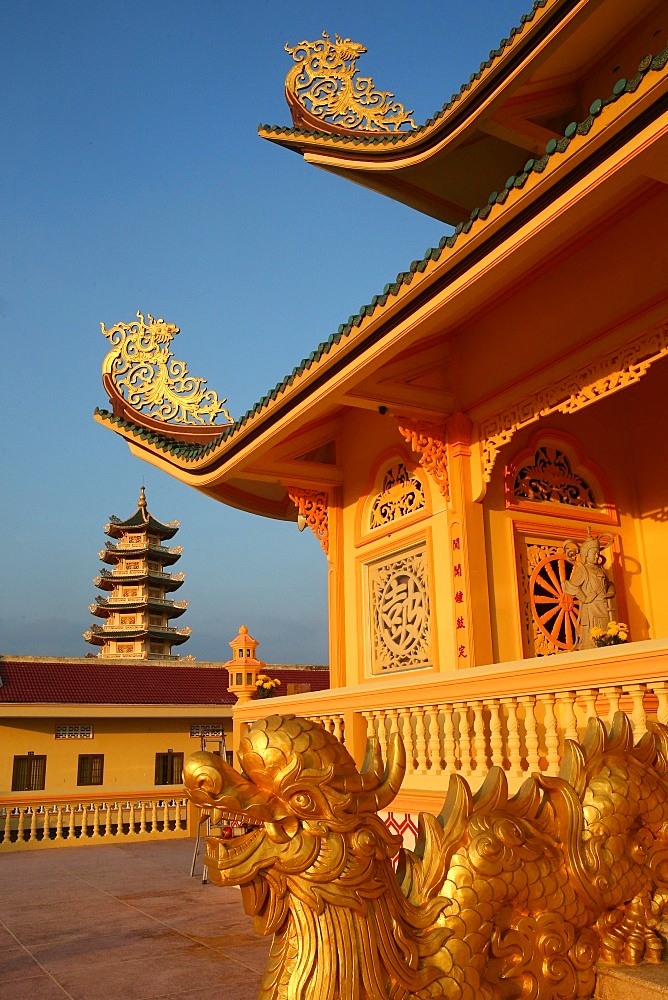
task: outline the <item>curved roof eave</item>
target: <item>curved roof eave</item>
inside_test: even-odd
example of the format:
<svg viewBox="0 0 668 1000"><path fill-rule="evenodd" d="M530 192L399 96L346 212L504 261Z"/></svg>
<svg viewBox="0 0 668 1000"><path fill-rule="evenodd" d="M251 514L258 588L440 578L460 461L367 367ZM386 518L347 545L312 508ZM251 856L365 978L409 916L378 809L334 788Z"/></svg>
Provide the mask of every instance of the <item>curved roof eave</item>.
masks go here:
<svg viewBox="0 0 668 1000"><path fill-rule="evenodd" d="M201 445L176 438L173 425L165 425L166 434L159 434L97 407L93 419L123 436L136 454L168 471L178 470L183 481L206 491L207 480L213 481L212 472L243 450L286 410L307 396L363 348L380 339L388 326L452 275L466 268L471 254L479 254L487 239L498 240L501 234L540 208L545 200L553 197L556 183L569 186L570 168L584 170L591 145L593 158L601 156L610 132L610 144L624 140L624 127L639 129L644 126L643 115L659 114L666 102L668 45L657 56L643 59L633 79L619 78L608 97L593 101L586 120L568 124L561 139L548 141L543 157L528 159L519 173L510 176L500 190L492 192L484 206L473 209L468 220L458 225L452 235L442 238L437 247L428 248L423 258L412 263L354 315L250 409L232 425L224 428L216 439ZM627 96L631 103L623 102L611 119L607 111ZM623 113L632 110L632 104L642 104L634 118Z"/></svg>
<svg viewBox="0 0 668 1000"><path fill-rule="evenodd" d="M260 124L257 131L261 137L303 154L316 152L320 154L318 162L323 166L330 154L338 163L344 158L348 169L359 170L367 167L393 169L412 165L435 153L448 144L454 132L459 132L463 124L471 121L499 87L504 86L508 78L558 24L575 10L585 4L588 0L535 0L531 10L520 18L520 25L511 29L507 38L502 39L498 46L451 98L422 125L412 130L392 132L341 132L328 128L325 120L321 131L292 126Z"/></svg>

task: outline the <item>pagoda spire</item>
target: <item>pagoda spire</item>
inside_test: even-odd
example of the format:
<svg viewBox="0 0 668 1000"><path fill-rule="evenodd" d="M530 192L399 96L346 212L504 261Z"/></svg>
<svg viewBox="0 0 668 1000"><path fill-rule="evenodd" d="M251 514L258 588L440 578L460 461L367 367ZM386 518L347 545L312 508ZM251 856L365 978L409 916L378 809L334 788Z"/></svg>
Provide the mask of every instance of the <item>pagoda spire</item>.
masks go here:
<svg viewBox="0 0 668 1000"><path fill-rule="evenodd" d="M184 579L184 573L168 573L166 568L176 563L182 554L182 546L168 547L163 542L174 537L179 528L179 521L161 523L148 510L145 487L141 485L136 513L123 521L113 514L104 530L116 542L107 542L99 555L102 562L111 566L94 579L95 585L108 596L98 595L89 608L92 614L105 620L104 625L95 625L83 634L87 642L100 647L98 656L104 658L159 659L179 659L172 652L172 646L184 643L190 636L190 628L178 629L170 626L170 620L183 614L188 605L187 601L174 601L171 594L180 587Z"/></svg>

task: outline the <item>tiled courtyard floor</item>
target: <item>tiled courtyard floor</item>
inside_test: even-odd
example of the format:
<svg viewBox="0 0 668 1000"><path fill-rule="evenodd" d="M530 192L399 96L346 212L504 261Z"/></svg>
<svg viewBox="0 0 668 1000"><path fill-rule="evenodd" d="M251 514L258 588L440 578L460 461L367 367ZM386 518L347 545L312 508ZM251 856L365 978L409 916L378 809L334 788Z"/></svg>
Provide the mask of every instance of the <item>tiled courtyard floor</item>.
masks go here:
<svg viewBox="0 0 668 1000"><path fill-rule="evenodd" d="M255 1000L270 941L253 933L251 920L243 911L239 890L202 885L200 863L197 877L189 877L194 842L188 839L159 843L93 846L3 854L0 858L0 1000L147 1000L151 998L183 998L187 1000Z"/></svg>

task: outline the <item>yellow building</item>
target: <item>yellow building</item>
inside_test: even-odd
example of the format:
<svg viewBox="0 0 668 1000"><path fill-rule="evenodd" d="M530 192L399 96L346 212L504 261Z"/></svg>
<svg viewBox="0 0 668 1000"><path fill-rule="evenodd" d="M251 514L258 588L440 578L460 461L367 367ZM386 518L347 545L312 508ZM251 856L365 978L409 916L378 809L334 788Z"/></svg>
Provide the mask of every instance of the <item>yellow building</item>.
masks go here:
<svg viewBox="0 0 668 1000"><path fill-rule="evenodd" d="M320 119L289 75L287 89L295 127L261 126L260 136L300 153L307 161L456 226L420 260L412 262L239 420L199 441L178 427L134 415L111 388L113 411L96 410L96 420L125 437L133 453L218 501L311 528L321 541L329 586L331 688L319 706L306 694L279 700L282 708L311 716L324 710L359 761L367 734L403 733L409 760L407 779L395 806L406 824L418 808L441 805L444 773L458 770L478 786L492 763L503 766L513 787L531 770L555 773L566 737L581 736L587 717L627 709L640 736L648 715L668 721L667 502L668 286L664 229L668 210L668 80L664 5L658 2L604 3L542 0L450 101L421 127L387 132ZM263 714L255 701L236 708L239 725ZM332 42L332 62L346 62ZM612 644L598 648L601 631Z"/></svg>
<svg viewBox="0 0 668 1000"><path fill-rule="evenodd" d="M237 697L228 671L234 661L186 663L114 659L113 663L90 657L81 659L1 656L0 661L0 848L60 846L75 842L95 842L108 823L110 836L125 823L127 835L172 832L183 837L189 829L188 808L182 785L183 760L203 746L231 757L232 709ZM281 684L279 690L316 692L329 686L326 668L255 663ZM45 821L52 831L52 840L44 832Z"/></svg>

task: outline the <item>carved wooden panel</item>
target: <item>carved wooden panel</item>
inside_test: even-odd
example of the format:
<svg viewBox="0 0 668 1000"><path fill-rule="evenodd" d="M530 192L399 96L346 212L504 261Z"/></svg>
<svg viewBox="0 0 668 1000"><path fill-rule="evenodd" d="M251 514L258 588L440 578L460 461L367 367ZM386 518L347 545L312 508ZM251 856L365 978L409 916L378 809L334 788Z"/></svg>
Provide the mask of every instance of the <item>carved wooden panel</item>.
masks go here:
<svg viewBox="0 0 668 1000"><path fill-rule="evenodd" d="M425 546L421 545L391 557L387 557L368 566L370 611L372 672L376 674L389 671L428 666L432 660L430 628L430 609L429 586Z"/></svg>
<svg viewBox="0 0 668 1000"><path fill-rule="evenodd" d="M386 470L381 490L374 501L369 516L369 528L374 529L389 524L423 508L425 504L424 490L421 481L415 476L410 474L403 463L398 463Z"/></svg>

